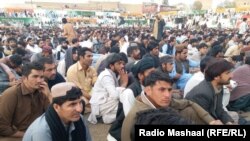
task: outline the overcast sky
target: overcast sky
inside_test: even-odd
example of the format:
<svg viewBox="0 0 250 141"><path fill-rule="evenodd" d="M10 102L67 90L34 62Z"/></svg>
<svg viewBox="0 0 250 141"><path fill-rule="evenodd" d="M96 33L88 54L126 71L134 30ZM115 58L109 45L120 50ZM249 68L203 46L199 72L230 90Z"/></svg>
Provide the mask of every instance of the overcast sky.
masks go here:
<svg viewBox="0 0 250 141"><path fill-rule="evenodd" d="M16 3L20 4L25 2L26 1L30 1L28 2L34 1L32 2L39 1L45 1L50 2L52 1L61 3L62 1L63 0L61 0L0 0L1 5L3 6L5 4L11 4ZM147 1L145 2L156 1L160 1L158 0L96 0L98 1L119 1L123 3L140 3ZM169 4L172 5L177 4L181 2L187 4L191 4L196 0L169 0ZM87 0L64 0L63 1L64 2L72 2L70 3L74 2L76 3L89 1ZM216 4L222 1L225 1L223 0L213 0L214 5L218 5ZM95 0L91 0L94 1L95 1Z"/></svg>
<svg viewBox="0 0 250 141"><path fill-rule="evenodd" d="M62 0L0 0L0 3L3 4L8 3L6 4L17 3L24 3L24 1L48 1L46 2L51 1L62 2ZM102 0L103 1L119 1L129 3L140 3L144 1L150 2L151 0ZM172 4L176 4L180 2L189 3L191 3L195 0L169 0L169 3ZM89 1L87 0L64 0L64 2L66 1L70 2L74 2L75 1L76 3L80 1ZM102 1L100 0L98 0L98 1ZM93 1L95 0L91 0ZM154 0L152 0L153 2ZM156 0L154 1L158 1Z"/></svg>

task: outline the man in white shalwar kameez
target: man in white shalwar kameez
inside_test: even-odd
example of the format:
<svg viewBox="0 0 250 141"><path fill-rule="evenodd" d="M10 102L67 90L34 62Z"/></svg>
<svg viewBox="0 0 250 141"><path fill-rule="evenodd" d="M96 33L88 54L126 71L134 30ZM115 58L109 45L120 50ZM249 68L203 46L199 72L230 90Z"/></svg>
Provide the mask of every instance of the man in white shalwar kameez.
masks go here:
<svg viewBox="0 0 250 141"><path fill-rule="evenodd" d="M98 123L97 122L97 118L102 118L103 122L107 124L109 124L113 122L116 118L116 114L118 109L119 97L119 96L123 90L127 87L128 81L128 76L124 70L125 61L121 55L116 53L114 54L110 54L106 59L106 63L107 61L106 67L104 71L100 73L94 86L92 90L92 96L90 100L91 108L91 112L88 121L94 124ZM118 76L120 79L120 84L119 86L118 80Z"/></svg>

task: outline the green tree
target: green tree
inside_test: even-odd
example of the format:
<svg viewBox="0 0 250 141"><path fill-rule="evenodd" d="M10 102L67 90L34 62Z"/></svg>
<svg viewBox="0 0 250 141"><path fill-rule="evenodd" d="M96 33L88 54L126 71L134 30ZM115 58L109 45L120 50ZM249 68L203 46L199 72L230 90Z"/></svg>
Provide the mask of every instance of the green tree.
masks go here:
<svg viewBox="0 0 250 141"><path fill-rule="evenodd" d="M236 3L234 2L233 2L226 0L224 3L224 7L227 8L235 8L236 7Z"/></svg>
<svg viewBox="0 0 250 141"><path fill-rule="evenodd" d="M200 1L195 1L193 4L192 9L195 10L201 10L203 5L202 4Z"/></svg>
<svg viewBox="0 0 250 141"><path fill-rule="evenodd" d="M167 5L169 5L168 0L163 0L162 4Z"/></svg>

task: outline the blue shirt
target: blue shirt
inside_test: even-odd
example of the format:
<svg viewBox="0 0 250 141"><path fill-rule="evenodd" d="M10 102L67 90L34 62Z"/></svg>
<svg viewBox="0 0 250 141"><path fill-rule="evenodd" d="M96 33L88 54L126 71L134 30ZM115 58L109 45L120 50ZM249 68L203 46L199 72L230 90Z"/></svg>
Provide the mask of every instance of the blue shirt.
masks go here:
<svg viewBox="0 0 250 141"><path fill-rule="evenodd" d="M100 57L102 54L99 54L93 53L93 60L91 66L95 66L95 65L97 61Z"/></svg>
<svg viewBox="0 0 250 141"><path fill-rule="evenodd" d="M178 89L184 90L186 84L189 79L191 78L192 74L188 73L186 73L185 67L183 67L183 71L180 78L177 80L176 84ZM174 66L173 69L171 73L169 73L170 78L171 78L173 79L176 75L177 74L176 69L176 65L174 62ZM189 66L191 67L195 67L199 66L199 62L194 62L196 61L189 60Z"/></svg>
<svg viewBox="0 0 250 141"><path fill-rule="evenodd" d="M32 123L29 127L25 133L25 134L22 141L52 141L51 131L45 118L45 114L43 114ZM86 125L88 124L82 116L81 117L83 121L85 126L86 126L86 136L87 140L85 141L92 141L88 127ZM70 124L69 133L70 131L69 137L69 141L72 141L71 132L75 130L75 127L73 123Z"/></svg>

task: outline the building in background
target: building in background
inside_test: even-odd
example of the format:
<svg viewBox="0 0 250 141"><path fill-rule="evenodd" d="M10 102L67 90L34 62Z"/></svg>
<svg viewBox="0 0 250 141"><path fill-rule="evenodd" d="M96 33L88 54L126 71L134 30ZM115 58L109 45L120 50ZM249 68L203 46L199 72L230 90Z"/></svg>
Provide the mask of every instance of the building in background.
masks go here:
<svg viewBox="0 0 250 141"><path fill-rule="evenodd" d="M250 6L250 0L235 0L236 5L237 7L242 6Z"/></svg>

